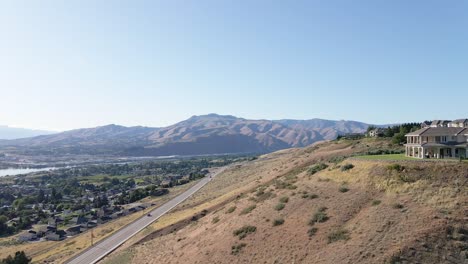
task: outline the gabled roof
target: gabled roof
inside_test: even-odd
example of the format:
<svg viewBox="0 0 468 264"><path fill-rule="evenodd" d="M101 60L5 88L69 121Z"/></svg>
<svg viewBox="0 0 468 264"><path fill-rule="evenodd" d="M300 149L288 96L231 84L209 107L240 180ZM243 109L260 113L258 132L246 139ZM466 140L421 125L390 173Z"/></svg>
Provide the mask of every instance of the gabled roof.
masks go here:
<svg viewBox="0 0 468 264"><path fill-rule="evenodd" d="M452 121L448 120L433 120L431 124L432 125L447 124Z"/></svg>
<svg viewBox="0 0 468 264"><path fill-rule="evenodd" d="M406 136L436 136L453 135L458 135L462 133L468 133L468 128L458 127L430 127L426 128L423 128L413 132L408 133Z"/></svg>
<svg viewBox="0 0 468 264"><path fill-rule="evenodd" d="M422 134L424 132L430 128L431 127L425 127L427 128L422 128L418 130L411 132L405 135L406 136L418 136Z"/></svg>

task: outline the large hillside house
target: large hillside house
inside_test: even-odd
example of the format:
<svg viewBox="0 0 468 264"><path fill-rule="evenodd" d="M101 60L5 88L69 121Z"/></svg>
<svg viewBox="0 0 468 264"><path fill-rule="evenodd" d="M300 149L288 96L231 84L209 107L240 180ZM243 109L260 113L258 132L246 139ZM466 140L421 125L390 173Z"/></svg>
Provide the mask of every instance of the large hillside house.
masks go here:
<svg viewBox="0 0 468 264"><path fill-rule="evenodd" d="M423 159L428 158L434 158L438 159L447 158L466 158L468 153L468 119L457 119L459 120L450 121L442 120L444 121L437 120L433 121L430 125L413 132L406 134L407 142L405 145L405 152L406 156Z"/></svg>

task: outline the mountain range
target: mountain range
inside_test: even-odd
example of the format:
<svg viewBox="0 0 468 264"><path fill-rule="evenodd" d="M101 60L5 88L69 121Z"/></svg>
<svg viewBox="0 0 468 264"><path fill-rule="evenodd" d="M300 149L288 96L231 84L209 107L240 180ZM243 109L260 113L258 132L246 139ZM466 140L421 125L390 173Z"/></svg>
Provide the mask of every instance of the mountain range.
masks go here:
<svg viewBox="0 0 468 264"><path fill-rule="evenodd" d="M264 153L292 147L303 147L318 141L335 139L338 134L364 132L369 125L365 123L353 121L338 121L318 119L302 120L283 119L279 120L251 120L227 115L210 114L206 115L196 116L167 127L158 128L137 126L131 127L120 126L115 124L91 128L77 129L54 134L18 139L0 141L0 151L26 155L53 155L82 154L140 156L194 155L233 153Z"/></svg>
<svg viewBox="0 0 468 264"><path fill-rule="evenodd" d="M3 140L14 139L32 137L40 135L44 135L56 133L56 132L40 130L29 129L23 128L10 127L8 126L0 125L0 140Z"/></svg>

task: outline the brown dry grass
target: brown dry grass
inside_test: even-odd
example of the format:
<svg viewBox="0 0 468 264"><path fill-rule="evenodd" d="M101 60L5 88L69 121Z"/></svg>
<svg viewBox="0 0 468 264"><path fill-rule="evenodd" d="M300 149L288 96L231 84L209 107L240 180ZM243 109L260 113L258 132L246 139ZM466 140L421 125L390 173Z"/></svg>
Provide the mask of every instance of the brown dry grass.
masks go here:
<svg viewBox="0 0 468 264"><path fill-rule="evenodd" d="M423 251L429 241L451 245L444 232L448 226L462 223L468 190L466 183L468 168L467 164L411 163L405 164L406 169L399 173L388 170L386 162L346 160L338 164L329 163L330 167L312 176L307 174L306 168L318 162L327 162L333 157L365 152L369 148L386 148L390 142L383 140L364 140L323 143L304 149L292 149L266 155L260 159L225 172L176 211L165 216L152 226L153 230L161 230L173 225L171 230L132 246L136 239L106 259L107 263L113 263L123 258L130 258L132 263L354 263L384 263L398 256L409 259ZM460 259L459 248L447 246L445 251L440 250L434 255L426 256L430 263L439 263L448 258ZM246 225L256 226L257 230L242 240L246 245L231 255L232 247L240 243L238 238L232 235L232 231ZM325 207L329 219L322 223L315 223L316 232L312 237L308 234L310 218L320 207ZM348 230L349 239L330 243L328 237L333 231ZM216 208L200 219L179 226L174 224L212 207ZM274 210L278 197L289 196L289 201L281 211ZM238 212L252 204L256 206L255 210L243 215ZM341 171L339 166L351 162L355 167L347 171ZM283 225L272 227L272 221L278 218L286 220ZM318 195L315 199L303 198L303 193ZM234 213L226 214L226 208L237 207ZM338 190L344 185L350 190L343 193ZM259 188L264 192L273 195L264 195L258 192ZM374 200L379 200L380 204L373 204ZM396 202L403 208L395 208Z"/></svg>

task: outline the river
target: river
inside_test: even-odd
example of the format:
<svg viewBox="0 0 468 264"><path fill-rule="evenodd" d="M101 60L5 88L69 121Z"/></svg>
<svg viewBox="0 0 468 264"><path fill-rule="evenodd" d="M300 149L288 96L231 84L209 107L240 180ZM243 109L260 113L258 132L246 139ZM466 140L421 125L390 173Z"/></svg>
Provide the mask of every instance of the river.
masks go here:
<svg viewBox="0 0 468 264"><path fill-rule="evenodd" d="M25 174L33 172L43 171L47 171L57 169L54 167L48 167L46 168L16 168L0 169L0 177L8 176L12 176L21 174Z"/></svg>

